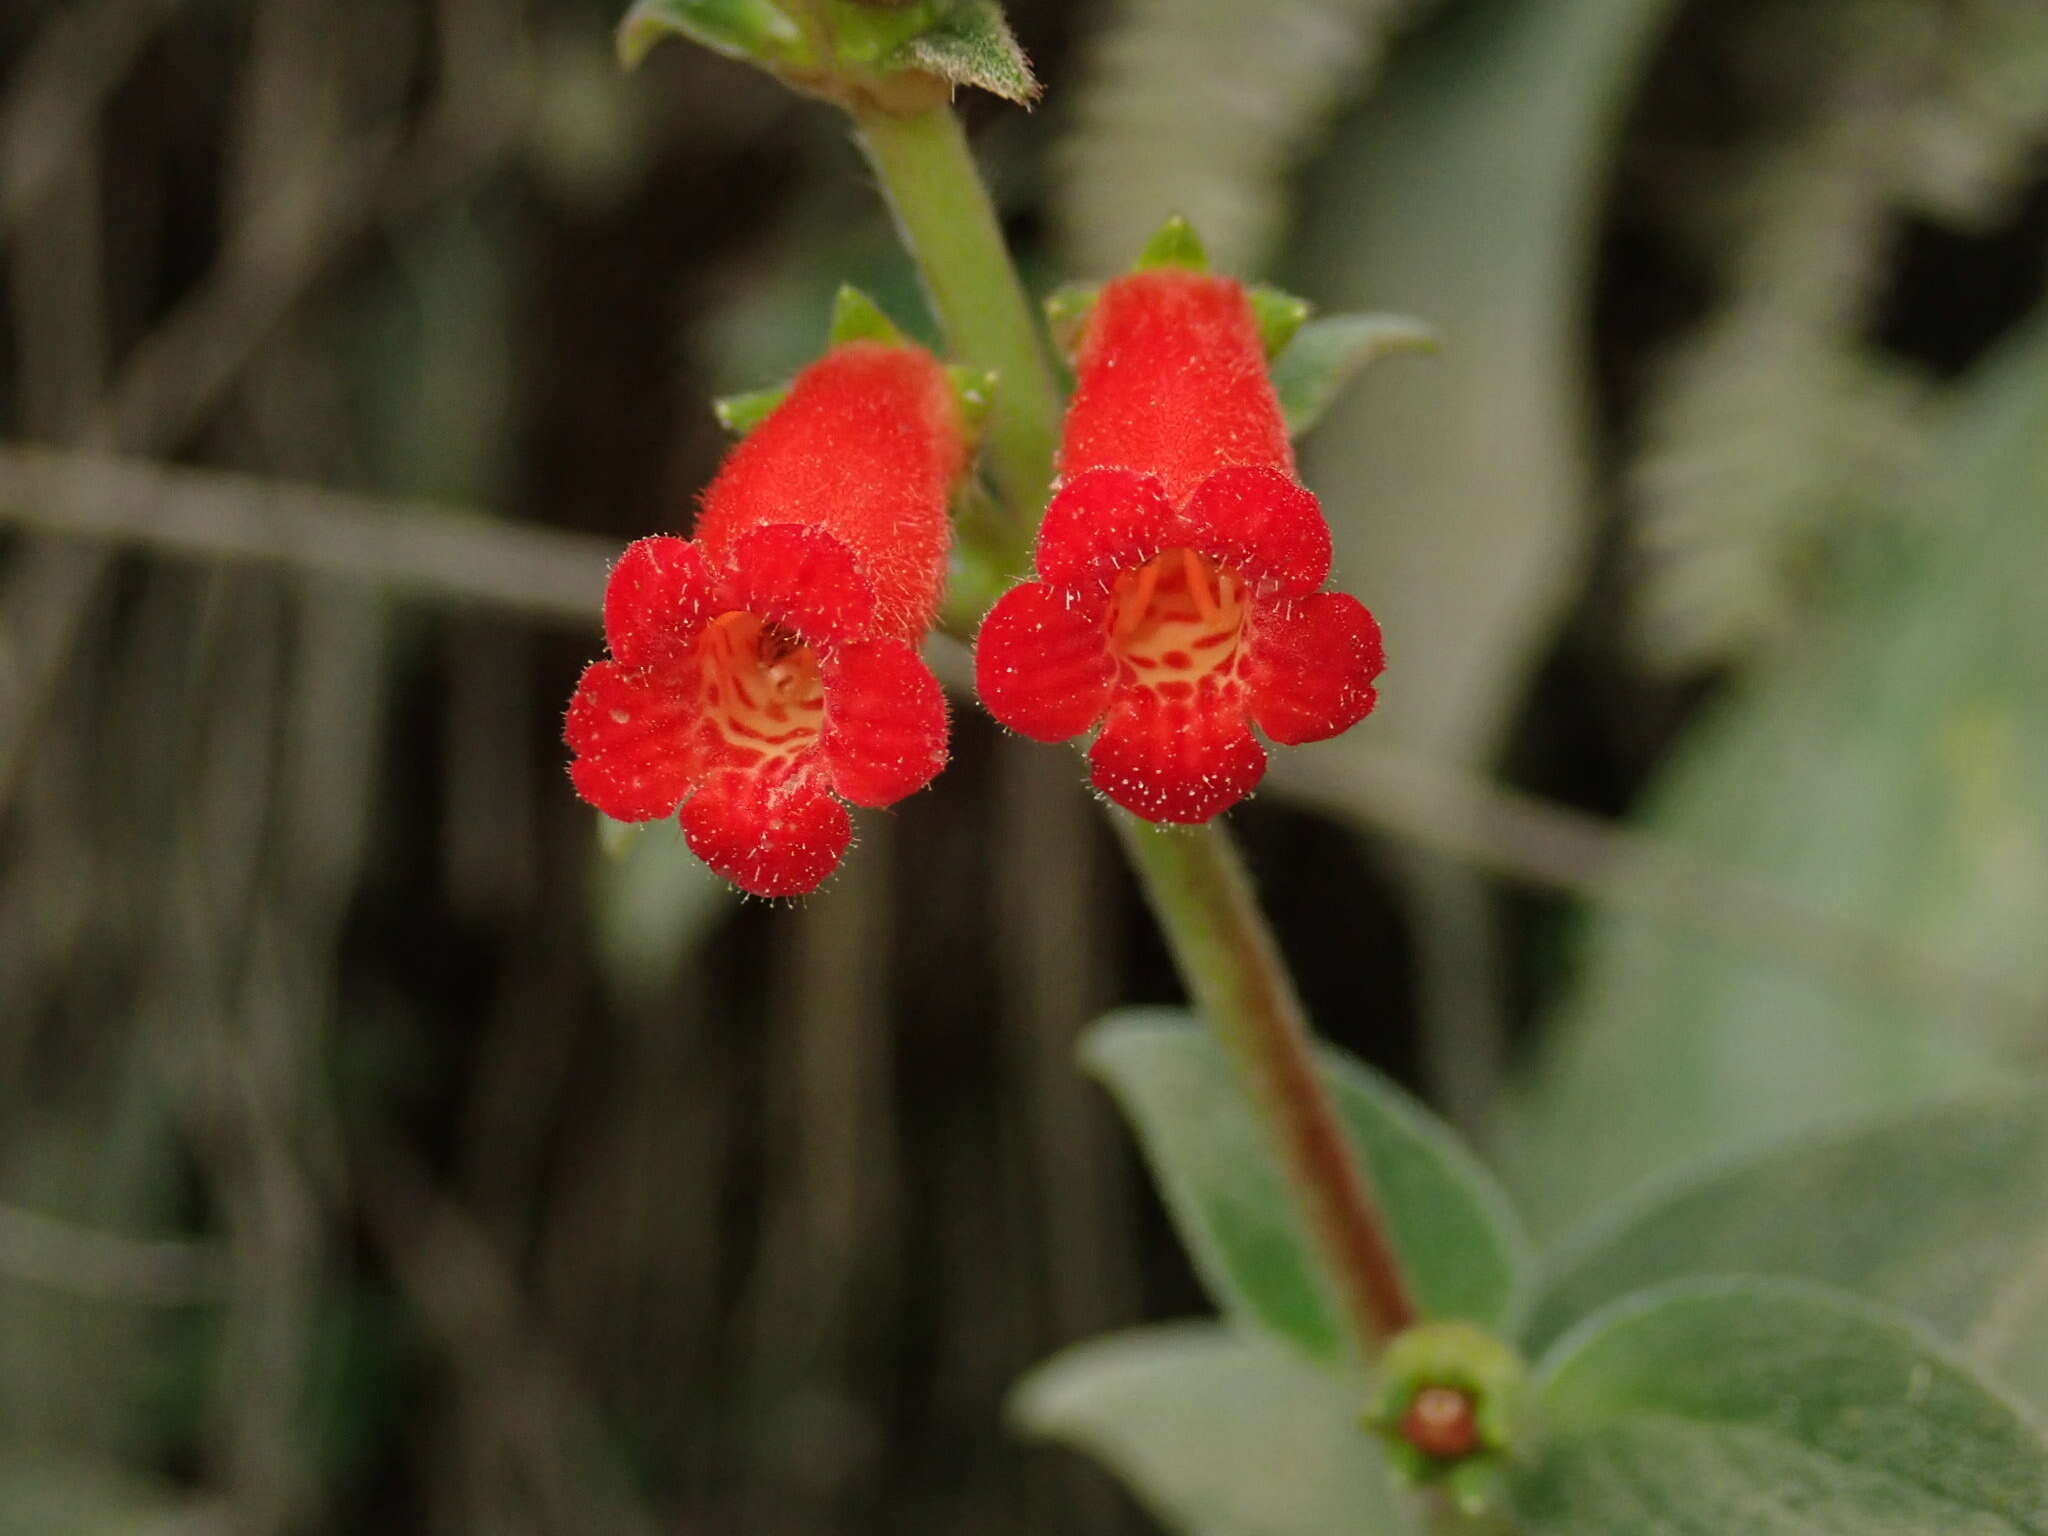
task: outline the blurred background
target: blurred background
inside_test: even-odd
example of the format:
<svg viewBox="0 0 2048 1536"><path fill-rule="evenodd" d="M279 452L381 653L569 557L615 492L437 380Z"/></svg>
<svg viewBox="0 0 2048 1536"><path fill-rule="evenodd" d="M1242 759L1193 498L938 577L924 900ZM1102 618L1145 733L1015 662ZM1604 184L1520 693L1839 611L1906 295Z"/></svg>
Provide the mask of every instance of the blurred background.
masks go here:
<svg viewBox="0 0 2048 1536"><path fill-rule="evenodd" d="M1179 995L1069 754L1007 740L966 706L938 788L861 822L861 846L826 892L800 904L740 903L658 828L609 853L563 777L560 710L589 658L604 564L630 537L680 526L723 447L707 398L781 378L815 352L842 279L924 326L918 293L842 121L734 64L674 43L622 77L601 0L7 0L0 39L0 1534L323 1533L1138 1533L1140 1516L1078 1457L1017 1444L1000 1422L1006 1384L1065 1341L1204 1306L1103 1096L1072 1067L1074 1033L1106 1007ZM1338 580L1380 611L1393 657L1380 713L1340 743L1290 752L1238 823L1322 1030L1412 1084L1498 1158L1544 1237L1643 1179L1736 1145L2035 1065L2048 1035L2048 6L2018 0L1015 0L1012 18L1049 89L1037 112L962 103L1032 281L1116 271L1169 210L1193 217L1221 263L1343 307L1417 313L1441 331L1441 357L1382 363L1325 419L1304 459L1338 531Z"/></svg>

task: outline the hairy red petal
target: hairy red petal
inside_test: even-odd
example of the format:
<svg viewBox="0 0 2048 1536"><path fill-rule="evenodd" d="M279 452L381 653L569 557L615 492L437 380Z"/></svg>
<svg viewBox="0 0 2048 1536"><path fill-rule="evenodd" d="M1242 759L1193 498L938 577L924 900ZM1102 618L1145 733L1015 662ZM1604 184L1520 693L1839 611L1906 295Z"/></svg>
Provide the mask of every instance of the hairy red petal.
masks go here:
<svg viewBox="0 0 2048 1536"><path fill-rule="evenodd" d="M1385 665L1379 625L1363 604L1346 593L1320 593L1294 602L1260 606L1248 640L1243 675L1254 719L1271 740L1285 745L1328 739L1350 728L1371 711L1378 700L1374 682Z"/></svg>
<svg viewBox="0 0 2048 1536"><path fill-rule="evenodd" d="M577 756L569 771L580 796L594 807L621 821L643 821L670 815L688 791L700 767L695 671L692 663L652 669L629 669L605 660L587 668L572 699L566 720L565 739Z"/></svg>
<svg viewBox="0 0 2048 1536"><path fill-rule="evenodd" d="M1119 278L1103 287L1077 349L1077 389L1066 419L1059 468L1066 480L1100 467L1119 467L1156 475L1176 507L1217 469L1234 464L1266 465L1292 474L1293 451L1271 382L1256 320L1243 287L1230 278L1157 268Z"/></svg>
<svg viewBox="0 0 2048 1536"><path fill-rule="evenodd" d="M772 524L808 524L829 533L849 549L873 588L875 636L916 641L933 621L945 577L950 534L948 506L951 489L965 467L967 437L956 398L942 366L921 348L857 341L836 348L797 376L785 401L734 449L705 495L694 535L714 565L732 555L749 530Z"/></svg>
<svg viewBox="0 0 2048 1536"><path fill-rule="evenodd" d="M1191 547L1241 572L1257 588L1289 596L1302 596L1317 591L1328 577L1333 548L1328 526L1316 497L1278 468L1235 465L1215 472L1190 497L1182 513Z"/></svg>
<svg viewBox="0 0 2048 1536"><path fill-rule="evenodd" d="M713 772L683 807L682 826L691 849L720 875L752 894L768 897L800 895L815 890L837 866L851 840L851 823L846 810L819 785L814 774L803 772L779 779L742 769Z"/></svg>
<svg viewBox="0 0 2048 1536"><path fill-rule="evenodd" d="M701 553L687 541L670 535L640 539L627 548L608 579L604 604L605 631L613 659L628 667L642 667L674 660L686 651L711 613L712 585Z"/></svg>
<svg viewBox="0 0 2048 1536"><path fill-rule="evenodd" d="M1118 696L1102 734L1090 752L1093 785L1114 802L1147 820L1180 823L1203 823L1236 803L1259 785L1268 760L1237 707L1211 692L1189 700L1169 700L1148 689L1129 689Z"/></svg>
<svg viewBox="0 0 2048 1536"><path fill-rule="evenodd" d="M1048 505L1038 536L1036 563L1040 576L1050 583L1076 586L1099 585L1106 589L1120 571L1140 565L1167 547L1176 526L1173 510L1156 478L1130 471L1105 469L1086 472L1063 485Z"/></svg>
<svg viewBox="0 0 2048 1536"><path fill-rule="evenodd" d="M927 786L945 764L947 756L947 713L939 683L917 652L904 642L889 640L852 645L840 649L822 668L827 710L821 745L835 791L856 806L887 806Z"/></svg>
<svg viewBox="0 0 2048 1536"><path fill-rule="evenodd" d="M793 631L810 643L828 646L862 637L874 612L874 592L850 549L834 535L817 527L780 523L748 530L735 542L719 597L724 608L742 610Z"/></svg>
<svg viewBox="0 0 2048 1536"><path fill-rule="evenodd" d="M1105 597L1039 583L1025 583L1011 590L993 606L976 640L976 688L985 707L1002 724L1033 739L1049 742L1064 741L1089 728L1107 709L1115 673L1106 631Z"/></svg>

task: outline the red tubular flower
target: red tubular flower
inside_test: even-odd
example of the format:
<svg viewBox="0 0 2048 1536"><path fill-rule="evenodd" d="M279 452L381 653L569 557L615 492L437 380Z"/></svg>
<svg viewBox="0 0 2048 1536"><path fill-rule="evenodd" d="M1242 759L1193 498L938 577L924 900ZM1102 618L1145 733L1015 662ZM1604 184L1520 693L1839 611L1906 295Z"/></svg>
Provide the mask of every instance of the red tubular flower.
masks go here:
<svg viewBox="0 0 2048 1536"><path fill-rule="evenodd" d="M1321 591L1331 563L1331 537L1316 499L1295 481L1293 455L1248 297L1236 281L1185 270L1157 268L1106 285L1082 335L1061 454L1061 482L1038 534L1037 581L1017 586L993 607L977 641L977 683L982 700L999 722L1037 740L1062 741L1103 723L1090 755L1094 785L1115 802L1152 821L1205 822L1256 788L1268 761L1251 725L1282 745L1321 740L1345 731L1373 708L1384 654L1376 621L1354 597Z"/></svg>
<svg viewBox="0 0 2048 1536"><path fill-rule="evenodd" d="M949 379L934 358L914 347L862 340L839 346L797 378L784 402L735 449L705 495L692 541L662 535L631 544L611 574L604 605L610 658L586 669L567 713L572 778L583 799L619 821L648 821L681 811L689 846L720 874L755 895L786 896L814 890L838 864L852 833L844 802L883 807L927 785L946 760L947 719L939 687L916 648L934 618L947 563L949 491L966 464L966 433Z"/></svg>

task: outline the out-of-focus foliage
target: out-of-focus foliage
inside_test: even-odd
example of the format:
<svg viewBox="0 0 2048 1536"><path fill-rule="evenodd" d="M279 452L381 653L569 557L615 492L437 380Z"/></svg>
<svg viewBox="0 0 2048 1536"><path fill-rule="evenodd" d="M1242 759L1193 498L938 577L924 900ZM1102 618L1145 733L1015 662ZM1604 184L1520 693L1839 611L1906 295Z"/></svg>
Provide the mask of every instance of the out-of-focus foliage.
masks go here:
<svg viewBox="0 0 2048 1536"><path fill-rule="evenodd" d="M1253 1320L1310 1355L1332 1360L1344 1354L1345 1324L1308 1252L1300 1211L1221 1046L1191 1016L1165 1013L1113 1016L1095 1027L1083 1044L1083 1060L1116 1096L1144 1145L1156 1180L1210 1293L1231 1314ZM1332 1050L1321 1064L1339 1116L1368 1168L1421 1310L1432 1318L1462 1318L1505 1333L1515 1327L1525 1300L1525 1245L1507 1201L1466 1149L1434 1117L1362 1065Z"/></svg>
<svg viewBox="0 0 2048 1536"><path fill-rule="evenodd" d="M1540 1352L1582 1316L1641 1287L1694 1275L1761 1275L1808 1279L1884 1302L1928 1323L1982 1368L2048 1412L2048 1299L2040 1263L2048 1244L2048 1095L2037 1088L1950 1103L1841 1136L1797 1138L1753 1159L1688 1178L1562 1247L1529 1327L1529 1345Z"/></svg>
<svg viewBox="0 0 2048 1536"><path fill-rule="evenodd" d="M1632 910L1625 880L1594 918L1579 980L1561 1005L1522 1104L1509 1170L1542 1227L1728 1145L2006 1075L2027 1054L2048 988L2048 953L2039 940L2048 916L2048 641L2038 601L2038 574L2048 562L2048 322L2038 320L1956 394L1925 474L1894 491L1907 515L1897 539L1869 551L1798 649L1752 669L1711 711L1652 794L1642 824L1675 845L1767 879L1825 920L1841 921L1946 967L1947 988L1902 985L1875 961L1849 974L1801 961L1796 941L1772 960Z"/></svg>
<svg viewBox="0 0 2048 1536"><path fill-rule="evenodd" d="M1773 1536L1823 1536L1848 1529L1875 1536L1914 1536L1937 1530L2020 1536L2048 1530L2048 1452L2033 1421L1986 1387L1906 1318L1815 1288L1755 1280L1673 1286L1620 1304L1568 1337L1546 1366L1538 1397L1547 1435L1517 1479L1516 1527L1532 1536L1686 1536L1690 1533L1754 1531Z"/></svg>
<svg viewBox="0 0 2048 1536"><path fill-rule="evenodd" d="M1927 383L1869 339L1891 272L1901 220L1910 212L1951 225L1981 225L2009 201L2048 124L2048 10L2027 0L1983 0L1938 8L1908 0L1824 0L1820 4L1755 8L1727 44L1756 104L1742 142L1708 173L1696 167L1670 196L1682 233L1702 244L1726 291L1710 318L1682 341L1657 380L1632 478L1641 557L1638 638L1659 665L1695 668L1796 639L1844 544L1866 533L1877 490L1911 466ZM1705 191L1703 212L1675 206Z"/></svg>
<svg viewBox="0 0 2048 1536"><path fill-rule="evenodd" d="M1069 83L1068 125L1055 160L1061 241L1080 275L1100 277L1122 269L1160 221L1159 208L1183 215L1198 229L1222 270L1250 274L1266 267L1288 215L1287 178L1344 98L1370 88L1390 35L1428 0L1282 0L1251 6L1231 0L1121 0L1088 40L1083 63Z"/></svg>
<svg viewBox="0 0 2048 1536"><path fill-rule="evenodd" d="M1405 1502L1396 1495L1357 1423L1370 1383L1307 1364L1269 1341L1210 1324L1180 1324L1144 1329L1076 1346L1038 1368L1017 1386L1010 1417L1028 1434L1064 1442L1103 1461L1133 1488L1166 1528L1190 1536L1315 1536L1353 1531L1362 1536L1398 1536L1413 1529Z"/></svg>

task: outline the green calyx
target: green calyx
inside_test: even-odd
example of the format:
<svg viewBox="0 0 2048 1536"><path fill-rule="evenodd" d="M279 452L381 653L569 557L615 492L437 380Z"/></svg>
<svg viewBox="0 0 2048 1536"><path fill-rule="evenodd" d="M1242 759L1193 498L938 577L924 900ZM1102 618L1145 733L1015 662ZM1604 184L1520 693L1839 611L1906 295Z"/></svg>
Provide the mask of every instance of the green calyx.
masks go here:
<svg viewBox="0 0 2048 1536"><path fill-rule="evenodd" d="M1148 241L1138 257L1134 271L1176 269L1206 274L1211 269L1206 249L1187 220L1179 215L1173 215L1166 220Z"/></svg>
<svg viewBox="0 0 2048 1536"><path fill-rule="evenodd" d="M635 0L618 28L618 52L625 67L635 67L663 37L679 36L768 70L796 90L830 99L853 110L915 113L943 103L958 86L974 86L1023 105L1035 100L1040 88L1007 23L998 0Z"/></svg>
<svg viewBox="0 0 2048 1536"><path fill-rule="evenodd" d="M977 431L986 420L993 403L997 384L997 375L991 371L975 369L964 365L947 365L946 371L963 419L970 431Z"/></svg>
<svg viewBox="0 0 2048 1536"><path fill-rule="evenodd" d="M1269 285L1253 285L1247 291L1268 360L1278 356L1313 314L1313 306L1306 300Z"/></svg>
<svg viewBox="0 0 2048 1536"><path fill-rule="evenodd" d="M906 345L906 339L901 331L872 298L850 284L841 286L835 297L828 335L830 344L836 346L855 341L874 341L894 345Z"/></svg>
<svg viewBox="0 0 2048 1536"><path fill-rule="evenodd" d="M1380 1390L1363 1423L1383 1438L1395 1471L1412 1485L1441 1485L1467 1513L1483 1513L1495 1504L1503 1477L1503 1463L1516 1447L1526 1387L1526 1368L1510 1345L1471 1323L1455 1322L1425 1323L1397 1336L1379 1359Z"/></svg>

